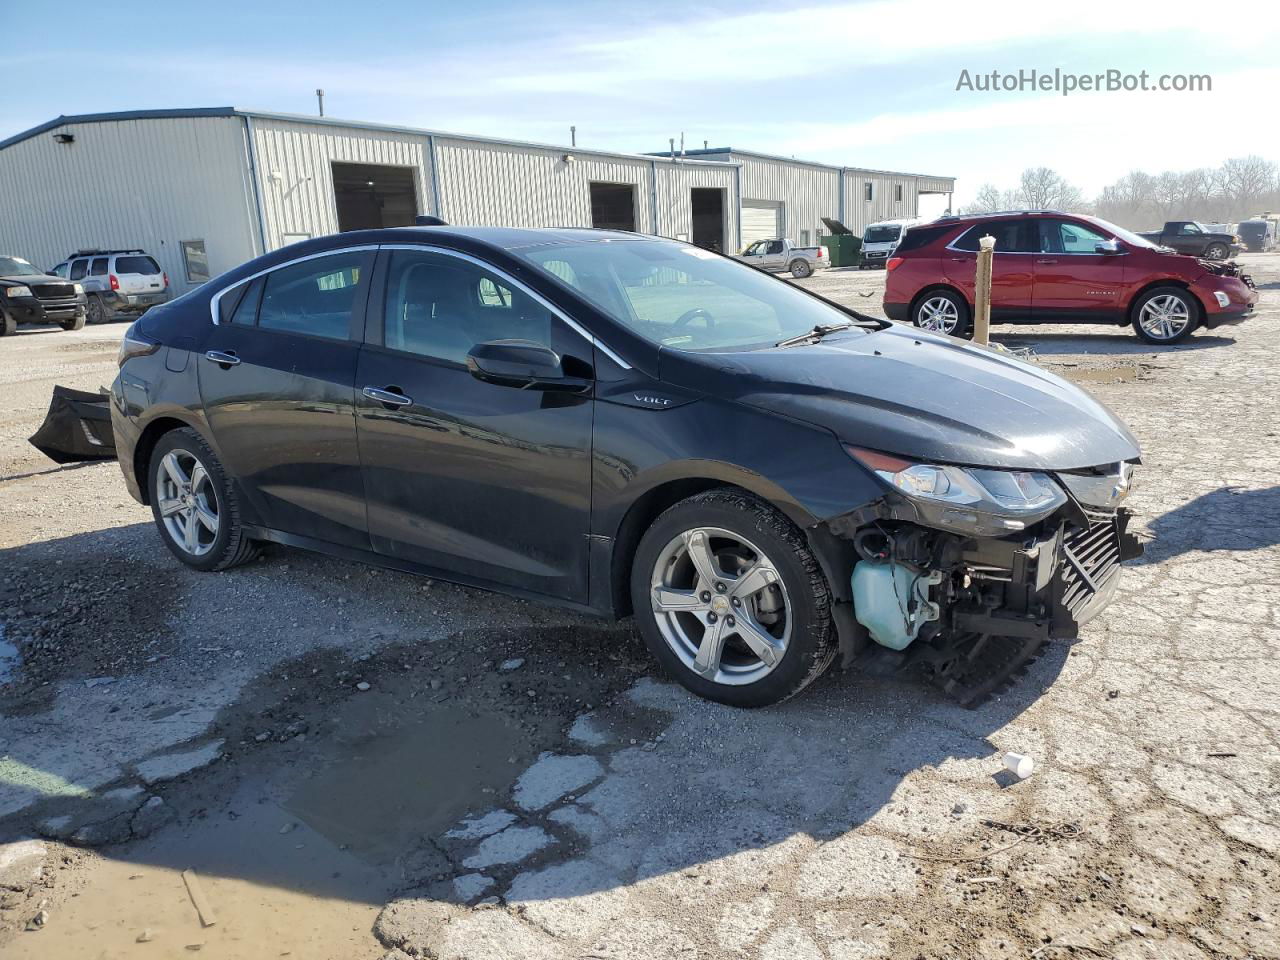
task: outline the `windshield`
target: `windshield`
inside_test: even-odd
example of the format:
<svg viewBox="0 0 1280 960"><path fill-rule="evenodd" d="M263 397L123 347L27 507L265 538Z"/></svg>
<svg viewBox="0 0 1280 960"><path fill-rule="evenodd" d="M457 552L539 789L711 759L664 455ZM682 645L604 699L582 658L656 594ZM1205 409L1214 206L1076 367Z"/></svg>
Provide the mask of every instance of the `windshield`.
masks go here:
<svg viewBox="0 0 1280 960"><path fill-rule="evenodd" d="M1152 249L1161 249L1160 245L1153 243L1137 234L1103 219L1094 217L1082 217L1112 233L1116 238L1131 246Z"/></svg>
<svg viewBox="0 0 1280 960"><path fill-rule="evenodd" d="M897 225L886 225L882 226L873 226L868 228L865 233L863 240L864 243L877 243L892 242L899 239L901 231L901 227Z"/></svg>
<svg viewBox="0 0 1280 960"><path fill-rule="evenodd" d="M10 257L0 257L0 276L10 276L39 275L44 273L22 258Z"/></svg>
<svg viewBox="0 0 1280 960"><path fill-rule="evenodd" d="M748 266L694 246L673 241L620 240L533 247L511 252L572 288L618 322L659 346L695 351L730 349L769 345L807 332L820 324L848 323L854 318L788 284Z"/></svg>

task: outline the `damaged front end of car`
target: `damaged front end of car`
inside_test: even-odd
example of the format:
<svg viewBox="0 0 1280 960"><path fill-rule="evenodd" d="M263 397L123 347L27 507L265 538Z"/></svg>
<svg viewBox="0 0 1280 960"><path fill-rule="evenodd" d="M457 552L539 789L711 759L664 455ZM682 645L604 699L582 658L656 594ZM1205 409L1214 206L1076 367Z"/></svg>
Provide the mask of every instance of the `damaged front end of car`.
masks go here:
<svg viewBox="0 0 1280 960"><path fill-rule="evenodd" d="M1134 462L1111 463L1086 470L1051 472L978 468L917 462L851 446L847 452L886 484L884 497L858 510L826 521L826 533L846 543L850 606L840 626L846 656L876 675L922 666L948 695L965 706L975 707L1016 679L1050 638L1070 639L1107 604L1115 590L1122 562L1142 555L1142 544L1127 530L1132 514L1122 505L1131 490Z"/></svg>

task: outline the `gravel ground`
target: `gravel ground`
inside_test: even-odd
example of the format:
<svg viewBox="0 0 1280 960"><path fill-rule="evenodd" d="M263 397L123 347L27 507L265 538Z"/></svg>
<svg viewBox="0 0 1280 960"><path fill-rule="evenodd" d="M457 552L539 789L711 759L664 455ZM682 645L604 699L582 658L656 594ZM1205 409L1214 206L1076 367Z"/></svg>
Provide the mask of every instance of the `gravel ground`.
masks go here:
<svg viewBox="0 0 1280 960"><path fill-rule="evenodd" d="M1277 453L1280 256L1243 257L1263 291L1262 312L1247 324L1159 351L1108 327L999 328L996 339L1081 382L1128 421L1145 447L1134 504L1149 553L1129 570L1114 603L1074 645L1054 644L1012 692L974 712L957 709L921 684L832 672L793 703L748 713L698 701L655 679L631 630L527 603L278 549L244 569L212 577L177 568L110 463L56 470L26 445L55 382L90 390L110 379L120 326L22 334L0 346L0 678L8 643L23 657L0 697L0 948L13 957L145 954L137 938L217 956L551 958L660 956L785 958L962 957L1262 958L1280 956L1280 457ZM883 274L835 270L803 283L874 314ZM176 871L195 866L222 915L216 927L201 928ZM1003 750L1031 753L1038 771L1021 783L1000 772Z"/></svg>

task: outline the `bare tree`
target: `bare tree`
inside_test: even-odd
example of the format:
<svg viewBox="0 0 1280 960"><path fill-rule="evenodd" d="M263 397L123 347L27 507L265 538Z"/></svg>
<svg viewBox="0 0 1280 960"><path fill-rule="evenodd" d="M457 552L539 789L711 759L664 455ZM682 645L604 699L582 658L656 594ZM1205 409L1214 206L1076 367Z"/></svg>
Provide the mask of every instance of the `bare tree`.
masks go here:
<svg viewBox="0 0 1280 960"><path fill-rule="evenodd" d="M995 185L987 183L980 188L972 203L967 205L961 210L961 214L979 214L990 213L1009 209L1014 205L1012 196L1010 191L1000 191Z"/></svg>
<svg viewBox="0 0 1280 960"><path fill-rule="evenodd" d="M1020 204L1032 209L1044 209L1077 210L1084 205L1083 195L1079 190L1050 168L1044 167L1024 169L1016 195L1017 199Z"/></svg>
<svg viewBox="0 0 1280 960"><path fill-rule="evenodd" d="M1233 219L1254 215L1265 197L1269 196L1275 189L1277 169L1275 164L1256 155L1227 159L1218 173L1218 186L1226 202L1226 215Z"/></svg>

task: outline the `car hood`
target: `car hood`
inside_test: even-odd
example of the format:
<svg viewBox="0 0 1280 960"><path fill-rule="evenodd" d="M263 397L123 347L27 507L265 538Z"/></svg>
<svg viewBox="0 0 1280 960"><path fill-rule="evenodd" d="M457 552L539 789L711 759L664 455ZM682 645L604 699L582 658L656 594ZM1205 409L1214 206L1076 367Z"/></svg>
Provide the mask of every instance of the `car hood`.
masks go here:
<svg viewBox="0 0 1280 960"><path fill-rule="evenodd" d="M0 277L0 284L6 285L27 285L34 282L38 283L61 282L71 282L54 275L44 274L33 274L29 275L20 275Z"/></svg>
<svg viewBox="0 0 1280 960"><path fill-rule="evenodd" d="M995 350L896 326L867 335L856 329L811 345L716 354L662 352L662 380L700 392L712 394L828 428L846 443L921 460L1016 469L1065 470L1085 468L1138 458L1140 451L1136 439L1118 418L1082 389L1031 364Z"/></svg>

